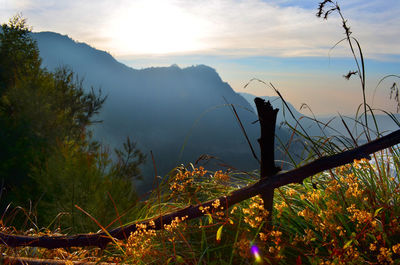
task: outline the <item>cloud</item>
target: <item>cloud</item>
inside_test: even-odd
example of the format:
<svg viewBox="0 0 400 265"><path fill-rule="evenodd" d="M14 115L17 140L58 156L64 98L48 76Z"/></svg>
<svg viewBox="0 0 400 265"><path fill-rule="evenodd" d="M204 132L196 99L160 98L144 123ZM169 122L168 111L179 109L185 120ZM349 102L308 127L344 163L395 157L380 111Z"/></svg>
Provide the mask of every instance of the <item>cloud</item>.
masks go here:
<svg viewBox="0 0 400 265"><path fill-rule="evenodd" d="M269 55L289 57L294 56L326 56L330 47L344 36L341 22L336 14L332 14L327 22L315 16L317 3L314 8L305 8L289 4L301 1L279 1L286 2L284 6L279 5L274 1L238 1L232 0L218 1L217 6L214 1L205 0L199 4L196 0L192 5L184 4L189 11L213 21L214 30L210 29L211 34L205 42L212 43L216 53L221 53L245 55ZM400 1L344 1L342 8L343 12L349 19L349 24L352 28L355 37L359 37L368 57L379 57L383 54L399 54L398 48L400 44L400 36L399 32L400 18L398 14L400 7ZM339 48L333 52L340 55L346 54Z"/></svg>
<svg viewBox="0 0 400 265"><path fill-rule="evenodd" d="M21 0L15 1L1 0L0 16L9 17L20 11L28 18L28 22L37 31L48 30L66 34L79 41L87 42L97 48L106 50L117 56L152 53L199 54L214 54L232 56L276 56L280 57L327 56L330 47L344 36L339 17L335 13L326 21L316 18L317 1L279 0L275 1L249 0L137 0L133 1L123 0L110 1L106 0L69 1ZM360 39L366 57L384 59L389 54L399 54L400 38L399 30L400 20L398 14L400 10L400 2L396 0L378 1L348 0L342 2L342 9L356 37ZM333 53L337 55L349 54L347 50L337 48Z"/></svg>

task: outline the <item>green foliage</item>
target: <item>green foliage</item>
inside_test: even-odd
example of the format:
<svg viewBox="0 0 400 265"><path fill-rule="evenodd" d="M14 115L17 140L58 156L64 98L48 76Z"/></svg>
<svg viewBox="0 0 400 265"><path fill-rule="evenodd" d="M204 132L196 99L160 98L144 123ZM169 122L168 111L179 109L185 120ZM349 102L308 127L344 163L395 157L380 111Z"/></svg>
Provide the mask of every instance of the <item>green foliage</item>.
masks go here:
<svg viewBox="0 0 400 265"><path fill-rule="evenodd" d="M63 213L57 224L72 228L74 232L92 230L96 227L90 219L75 208L75 203L105 225L138 201L132 181L140 175L140 166L144 161L145 157L136 147L135 143L128 138L122 151L116 150L117 161L114 163L109 157L108 152L102 150L99 144L91 141L87 126L97 121L93 119L99 112L106 98L92 88L88 93L83 86L83 81L78 79L71 69L64 67L51 72L41 67L41 61L37 44L30 36L30 31L21 15L10 19L9 24L3 24L0 35L0 176L2 184L1 203L2 212L10 202L13 207L20 206L27 208L31 204L38 213L40 225L48 225L58 213ZM16 222L22 223L21 219Z"/></svg>
<svg viewBox="0 0 400 265"><path fill-rule="evenodd" d="M99 222L104 226L108 225L122 213L127 214L125 211L132 208L136 203L138 199L129 175L119 175L115 173L117 171L107 169L110 167L116 167L112 163L107 152L101 151L98 146L93 150L86 144L79 143L71 141L58 144L57 151L52 154L47 160L44 167L33 169L32 177L36 181L39 188L40 200L37 207L37 215L39 218L39 224L46 225L50 223L58 214L63 213L55 220L55 227L62 227L71 229L74 232L82 232L95 231L99 229L97 225L82 212L75 207L76 205L88 212ZM125 215L122 219L113 225L120 225L122 221L126 221L132 215ZM138 168L134 168L136 172Z"/></svg>
<svg viewBox="0 0 400 265"><path fill-rule="evenodd" d="M33 164L41 164L53 150L58 141L63 141L67 139L79 139L92 118L99 110L105 99L93 92L85 94L81 82L76 81L72 71L65 69L60 69L51 74L41 67L41 61L36 43L30 36L30 32L24 21L20 16L15 16L8 24L3 24L0 36L0 125L1 131L0 144L2 148L0 155L0 174L10 198L2 201L3 204L12 201L16 203L21 203L27 199L34 199L26 196L27 192L35 192L31 188L31 181L29 177L30 169ZM22 187L27 185L28 191Z"/></svg>
<svg viewBox="0 0 400 265"><path fill-rule="evenodd" d="M35 43L29 36L29 29L25 26L25 22L19 15L10 20L9 25L2 25L2 31L0 34L0 130L0 146L2 146L0 153L0 175L5 186L9 189L14 189L22 184L22 178L26 177L29 165L39 154L35 150L35 146L41 146L41 139L31 128L36 126L35 121L30 119L34 114L28 108L34 104L36 98L40 97L39 93L29 93L28 88L34 87L41 82L45 82L46 77L40 67L41 61L39 57L39 52Z"/></svg>
<svg viewBox="0 0 400 265"><path fill-rule="evenodd" d="M133 180L136 179L141 179L139 166L144 163L146 158L144 154L140 152L140 150L136 148L136 143L132 141L128 136L125 143L124 141L123 145L123 150L116 149L114 150L117 157L117 162L113 166L111 172L118 176L122 176L125 178Z"/></svg>
<svg viewBox="0 0 400 265"><path fill-rule="evenodd" d="M42 74L41 61L36 43L29 35L30 31L26 25L25 20L19 15L9 20L9 24L3 24L1 27L2 31L0 34L0 94L2 94L7 88L15 86L18 82L18 80L27 79L34 82Z"/></svg>

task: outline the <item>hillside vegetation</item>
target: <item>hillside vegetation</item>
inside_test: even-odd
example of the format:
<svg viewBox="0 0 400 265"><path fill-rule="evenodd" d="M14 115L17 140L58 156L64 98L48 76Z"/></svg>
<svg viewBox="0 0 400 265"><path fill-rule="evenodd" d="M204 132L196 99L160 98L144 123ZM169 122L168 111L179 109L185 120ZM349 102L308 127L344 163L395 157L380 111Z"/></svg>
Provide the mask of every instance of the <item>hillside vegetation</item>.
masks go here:
<svg viewBox="0 0 400 265"><path fill-rule="evenodd" d="M107 99L93 89L88 92L84 91L82 84L68 68L60 68L51 73L42 67L37 44L30 36L30 32L22 18L16 15L8 24L3 24L0 37L0 174L2 183L1 202L1 210L5 224L15 221L17 226L26 226L26 218L33 213L36 220L29 220L42 227L54 222L75 232L97 229L92 223L82 220L83 214L77 211L73 205L77 204L93 213L103 222L111 222L113 217L108 214L115 209L126 209L136 203L137 196L131 181L140 175L139 165L143 163L144 155L135 148L135 143L128 139L123 149L116 151L117 159L113 162L110 158L110 153L103 149L101 145L91 139L91 133L86 129L92 124L97 122L94 117ZM109 198L113 198L117 202L114 206Z"/></svg>

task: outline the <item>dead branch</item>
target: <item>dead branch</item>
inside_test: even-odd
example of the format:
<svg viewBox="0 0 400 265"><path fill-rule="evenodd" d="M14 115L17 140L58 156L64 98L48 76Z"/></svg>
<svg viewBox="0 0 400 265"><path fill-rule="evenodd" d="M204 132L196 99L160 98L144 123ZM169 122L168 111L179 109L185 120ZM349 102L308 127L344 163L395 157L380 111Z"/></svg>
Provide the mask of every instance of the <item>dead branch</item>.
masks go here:
<svg viewBox="0 0 400 265"><path fill-rule="evenodd" d="M189 206L183 209L151 219L139 222L139 223L148 225L152 219L155 224L154 229L159 230L163 228L162 224L169 224L176 218L187 217L188 220L205 215L199 208L208 206L213 209L212 203L219 199L220 206L226 209L235 204L259 194L268 189L276 188L293 183L301 183L305 179L320 172L353 162L354 159L368 158L370 154L374 153L400 143L400 130L397 131L353 149L337 154L329 156L324 156L308 164L290 171L280 173L261 180L253 184L237 190L228 195L193 206ZM93 234L81 234L70 236L39 236L41 237L13 235L4 233L0 233L0 243L12 247L24 246L41 247L50 249L57 248L93 246L104 248L111 240L104 232ZM136 224L130 224L109 231L109 234L116 239L123 239L132 232L137 230Z"/></svg>
<svg viewBox="0 0 400 265"><path fill-rule="evenodd" d="M7 256L0 259L0 264L19 265L24 265L28 264L33 265L64 265L66 264L66 260L60 260L44 259L40 259L21 257L15 257ZM75 265L80 265L84 264L91 265L116 265L116 263L95 262L79 261L70 261Z"/></svg>
<svg viewBox="0 0 400 265"><path fill-rule="evenodd" d="M280 168L275 165L275 160L274 156L275 148L274 142L275 138L275 130L277 115L279 109L274 109L270 102L260 98L256 97L254 101L256 105L261 131L261 135L258 141L260 146L261 154L260 177L261 179L265 179L270 177L274 175L281 170ZM271 224L272 220L273 201L274 195L274 188L267 188L261 192L261 197L264 203L264 209L269 212L267 220L267 225Z"/></svg>

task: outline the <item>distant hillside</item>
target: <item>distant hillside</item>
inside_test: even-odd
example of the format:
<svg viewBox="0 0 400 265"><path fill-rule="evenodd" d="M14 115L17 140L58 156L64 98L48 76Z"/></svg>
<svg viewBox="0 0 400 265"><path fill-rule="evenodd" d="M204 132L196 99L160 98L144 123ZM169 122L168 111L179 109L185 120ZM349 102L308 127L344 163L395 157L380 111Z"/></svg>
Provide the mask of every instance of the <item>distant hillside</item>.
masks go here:
<svg viewBox="0 0 400 265"><path fill-rule="evenodd" d="M293 119L287 108L282 101L279 96L274 96L270 97L266 96L259 97L267 101L270 101L273 107L278 109L280 110L278 113L277 119L278 123L279 123L285 120L289 121L293 120ZM254 101L254 99L256 96L249 93L245 93L241 92L240 95L247 100L254 110L255 111L256 111L256 107ZM291 103L287 102L288 105L290 109L296 118L297 119L304 115L297 111L296 109Z"/></svg>
<svg viewBox="0 0 400 265"><path fill-rule="evenodd" d="M32 34L38 43L44 66L51 70L64 65L71 67L79 76L84 78L84 84L89 87L101 88L108 98L100 116L104 123L93 127L96 139L103 141L113 148L120 146L126 137L130 136L139 143L139 147L149 156L149 162L144 172L149 177L145 182L152 183L152 167L149 152L153 150L159 174L164 174L180 163L194 162L202 154L212 155L239 169L250 170L258 168L235 118L226 102L244 107L237 109L241 120L254 146L258 150L256 139L259 137L259 124L251 124L258 118L250 111L251 107L243 97L235 93L227 83L223 82L215 70L205 65L198 65L182 69L177 66L151 68L136 70L119 63L110 54L95 49L85 44L76 42L66 36L49 32ZM282 139L288 139L288 133L284 130L279 130L279 134ZM184 152L179 155L184 146Z"/></svg>
<svg viewBox="0 0 400 265"><path fill-rule="evenodd" d="M317 116L313 118L299 112L288 102L286 102L296 119L296 121L289 112L287 108L278 96L272 97L263 96L261 97L267 101L269 100L274 107L280 109L278 113L277 122L278 124L285 121L294 127L298 121L306 129L308 134L314 136L323 136L322 130L327 135L343 135L350 138L350 136L339 115L321 116ZM389 116L376 110L374 119L370 114L368 117L368 123L372 131L376 131L375 122L376 122L380 132L384 134L395 130L399 128L395 121ZM355 121L355 117L347 116L342 116L343 119L354 137L359 136L362 132L362 127L360 123ZM256 96L248 93L238 93L246 99L256 112L254 100ZM400 114L393 114L396 119L400 120ZM319 127L315 120L316 118L320 122ZM364 117L360 119L364 124ZM365 140L365 136L361 136L360 138Z"/></svg>

